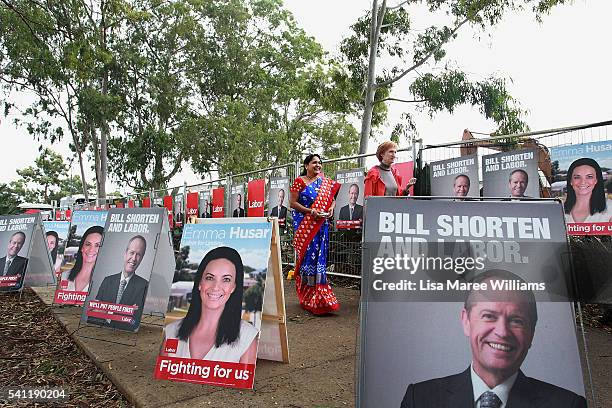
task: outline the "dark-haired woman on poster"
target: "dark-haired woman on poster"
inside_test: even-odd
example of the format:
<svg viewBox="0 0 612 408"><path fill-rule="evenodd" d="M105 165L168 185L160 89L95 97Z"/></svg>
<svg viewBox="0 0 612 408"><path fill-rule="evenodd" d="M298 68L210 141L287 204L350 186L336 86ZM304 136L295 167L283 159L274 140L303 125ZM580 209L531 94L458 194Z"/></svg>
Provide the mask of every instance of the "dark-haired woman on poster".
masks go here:
<svg viewBox="0 0 612 408"><path fill-rule="evenodd" d="M169 324L165 329L165 339L179 339L176 353L161 353L176 357L238 363L255 364L256 359L258 330L251 324L241 319L243 293L244 267L240 256L235 249L228 247L218 247L207 253L200 264L195 277L190 306L186 316L182 319Z"/></svg>
<svg viewBox="0 0 612 408"><path fill-rule="evenodd" d="M46 232L46 238L48 250L52 260L52 264L55 265L57 257L58 245L59 241L59 237L56 231L50 231Z"/></svg>
<svg viewBox="0 0 612 408"><path fill-rule="evenodd" d="M301 307L314 314L324 314L338 310L339 304L327 280L326 274L327 258L329 246L329 218L333 216L335 204L335 198L340 188L340 184L323 176L321 171L322 163L319 154L310 154L304 159L302 174L296 178L291 187L289 204L292 209L294 230L294 238L293 243L296 254L295 274L297 294Z"/></svg>
<svg viewBox="0 0 612 408"><path fill-rule="evenodd" d="M604 187L604 182L602 172L598 163L594 160L590 158L581 158L576 160L570 165L567 175L567 196L564 205L566 223L599 222L612 222L612 200L607 199Z"/></svg>
<svg viewBox="0 0 612 408"><path fill-rule="evenodd" d="M63 290L82 292L88 292L92 273L103 238L104 230L102 226L92 226L86 230L81 239L78 250L76 254L76 259L75 264L72 269L68 272L67 279L67 286Z"/></svg>

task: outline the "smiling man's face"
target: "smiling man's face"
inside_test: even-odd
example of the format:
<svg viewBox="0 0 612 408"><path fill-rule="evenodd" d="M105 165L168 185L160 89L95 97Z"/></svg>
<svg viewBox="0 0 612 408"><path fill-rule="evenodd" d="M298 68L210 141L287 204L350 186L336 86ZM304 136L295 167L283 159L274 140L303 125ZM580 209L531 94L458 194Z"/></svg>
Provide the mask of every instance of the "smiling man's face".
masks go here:
<svg viewBox="0 0 612 408"><path fill-rule="evenodd" d="M134 239L129 244L125 252L124 259L124 271L127 277L128 276L134 273L143 259L145 252L146 244L140 239Z"/></svg>
<svg viewBox="0 0 612 408"><path fill-rule="evenodd" d="M501 378L506 379L518 371L527 354L533 339L535 327L535 322L530 321L529 306L524 297L519 294L510 294L506 301L496 302L479 301L473 304L470 310L463 309L461 315L464 333L470 340L474 371L484 380L488 378Z"/></svg>

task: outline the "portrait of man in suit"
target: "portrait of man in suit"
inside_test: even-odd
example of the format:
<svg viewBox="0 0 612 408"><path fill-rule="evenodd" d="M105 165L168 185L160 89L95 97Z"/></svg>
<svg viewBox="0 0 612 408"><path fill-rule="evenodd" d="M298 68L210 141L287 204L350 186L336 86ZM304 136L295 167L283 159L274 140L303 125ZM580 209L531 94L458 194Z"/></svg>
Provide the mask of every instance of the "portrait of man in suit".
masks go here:
<svg viewBox="0 0 612 408"><path fill-rule="evenodd" d="M204 207L203 205L204 210L201 214L201 218L211 218L211 214L209 201L210 200L206 199L204 201Z"/></svg>
<svg viewBox="0 0 612 408"><path fill-rule="evenodd" d="M181 225L183 224L185 219L182 198L181 200L177 199L175 202L175 209L174 220L177 224Z"/></svg>
<svg viewBox="0 0 612 408"><path fill-rule="evenodd" d="M132 331L138 327L141 316L148 284L147 280L136 274L136 271L145 255L147 244L145 238L139 234L130 239L123 255L123 269L121 272L105 277L100 286L97 293L95 300L126 305L136 305L138 308L134 314L132 323L126 323L89 317L88 322L105 325Z"/></svg>
<svg viewBox="0 0 612 408"><path fill-rule="evenodd" d="M528 184L528 173L521 169L514 169L510 174L509 179L509 183L508 187L512 198L528 197L524 194L527 188Z"/></svg>
<svg viewBox="0 0 612 408"><path fill-rule="evenodd" d="M285 196L285 193L283 189L278 190L277 200L277 204L276 206L272 208L270 215L272 217L278 217L280 221L284 221L286 219L287 215L287 207L283 205Z"/></svg>
<svg viewBox="0 0 612 408"><path fill-rule="evenodd" d="M521 278L509 272L501 270L491 270L478 275L472 282L481 286L469 292L461 311L461 322L464 334L468 337L472 356L472 361L469 367L461 373L408 385L400 408L436 407L441 408L587 408L586 401L583 397L563 388L526 376L520 368L527 355L533 340L538 316L535 297L530 290L493 290L491 283L495 281L518 281L524 283Z"/></svg>
<svg viewBox="0 0 612 408"><path fill-rule="evenodd" d="M470 187L470 180L468 176L463 174L459 174L461 175L456 176L454 180L453 186L454 196L458 199L463 198L461 197L466 197L469 191Z"/></svg>
<svg viewBox="0 0 612 408"><path fill-rule="evenodd" d="M348 204L342 207L339 214L339 220L348 221L352 221L359 220L363 218L363 206L356 203L359 197L359 186L354 183L350 185L348 193Z"/></svg>
<svg viewBox="0 0 612 408"><path fill-rule="evenodd" d="M239 193L236 196L236 207L233 212L233 217L245 217L245 211L243 207L242 206L242 195L243 194Z"/></svg>
<svg viewBox="0 0 612 408"><path fill-rule="evenodd" d="M27 258L18 255L24 244L26 239L26 236L24 232L18 231L11 235L7 247L7 255L1 258L0 259L0 276L14 276L21 275L20 281L14 286L11 288L19 288L24 277L27 264Z"/></svg>

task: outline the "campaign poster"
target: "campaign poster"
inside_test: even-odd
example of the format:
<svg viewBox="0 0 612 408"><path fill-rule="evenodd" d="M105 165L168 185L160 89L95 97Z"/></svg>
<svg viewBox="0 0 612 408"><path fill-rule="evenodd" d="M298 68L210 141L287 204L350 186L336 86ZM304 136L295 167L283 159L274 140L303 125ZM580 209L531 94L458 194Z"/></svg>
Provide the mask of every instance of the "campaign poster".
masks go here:
<svg viewBox="0 0 612 408"><path fill-rule="evenodd" d="M166 209L168 213L168 217L170 228L174 228L175 224L174 219L174 214L173 210L174 206L174 200L172 196L171 195L167 195L162 198L163 205ZM156 203L156 204L159 199L155 199Z"/></svg>
<svg viewBox="0 0 612 408"><path fill-rule="evenodd" d="M67 244L70 226L70 222L66 221L44 221L43 224L44 227L47 246L53 267L54 272L59 279L61 272L61 267L63 263L64 253Z"/></svg>
<svg viewBox="0 0 612 408"><path fill-rule="evenodd" d="M289 193L289 178L285 177L272 177L270 179L269 200L268 205L270 217L278 217L279 227L284 228L286 227L288 217L290 219L291 215L288 207Z"/></svg>
<svg viewBox="0 0 612 408"><path fill-rule="evenodd" d="M151 206L151 199L148 197L146 197L142 199L142 207L145 208L150 208Z"/></svg>
<svg viewBox="0 0 612 408"><path fill-rule="evenodd" d="M109 211L105 229L104 240L92 276L90 289L85 301L81 321L85 323L127 331L136 332L139 328L157 249L156 242L160 234L164 215L157 209L115 209Z"/></svg>
<svg viewBox="0 0 612 408"><path fill-rule="evenodd" d="M555 401L555 406L586 406L579 348L569 283L572 279L561 206L559 202L499 201L494 202L458 201L451 206L440 200L390 200L383 197L373 197L366 200L367 214L364 229L363 276L361 293L357 407L472 407L486 399L506 399L507 406L528 406L532 400ZM503 395L480 394L489 389L505 389L509 391ZM483 386L472 386L472 379Z"/></svg>
<svg viewBox="0 0 612 408"><path fill-rule="evenodd" d="M551 195L562 199L564 203L564 210L568 234L573 235L612 235L612 141L597 142L551 148L551 157L553 172L553 182L551 186Z"/></svg>
<svg viewBox="0 0 612 408"><path fill-rule="evenodd" d="M266 218L231 218L221 220L207 219L198 224L188 224L184 229L181 244L181 255L177 262L169 309L166 318L162 344L155 368L155 378L160 379L249 389L253 387L258 344L262 320L263 297L269 260L272 225ZM215 342L210 344L197 339L215 338ZM209 327L217 327L216 331L211 333ZM208 324L198 324L204 320Z"/></svg>
<svg viewBox="0 0 612 408"><path fill-rule="evenodd" d="M538 153L537 149L525 149L482 156L483 192L483 197L495 197L506 198L510 200L515 199L540 197L538 170Z"/></svg>
<svg viewBox="0 0 612 408"><path fill-rule="evenodd" d="M211 191L209 187L199 192L199 218L212 218L212 208Z"/></svg>
<svg viewBox="0 0 612 408"><path fill-rule="evenodd" d="M0 256L0 292L18 291L22 289L25 276L28 266L34 229L38 215L24 214L26 215L4 216L0 216Z"/></svg>
<svg viewBox="0 0 612 408"><path fill-rule="evenodd" d="M181 193L174 196L174 204L173 209L174 213L173 217L175 226L180 227L184 225L185 221L184 194Z"/></svg>
<svg viewBox="0 0 612 408"><path fill-rule="evenodd" d="M408 183L414 176L414 161L410 161L406 162L397 163L393 164L393 168L395 168L400 176L402 181L401 180L400 190L403 191L406 187ZM410 187L409 191L410 195L414 195L414 187Z"/></svg>
<svg viewBox="0 0 612 408"><path fill-rule="evenodd" d="M265 179L249 180L247 189L248 193L248 217L264 217L265 186Z"/></svg>
<svg viewBox="0 0 612 408"><path fill-rule="evenodd" d="M244 185L240 184L241 185L234 185L231 187L230 206L229 210L233 218L244 217L246 216L245 203Z"/></svg>
<svg viewBox="0 0 612 408"><path fill-rule="evenodd" d="M60 270L61 277L59 286L54 295L54 303L63 304L82 305L88 293L92 274L104 236L104 227L108 211L86 211L74 211Z"/></svg>
<svg viewBox="0 0 612 408"><path fill-rule="evenodd" d="M475 153L474 155L464 156L447 160L438 161L430 163L430 174L431 196L438 196L455 197L455 200L460 200L464 197L476 197L480 196L480 192L478 168L478 158Z"/></svg>
<svg viewBox="0 0 612 408"><path fill-rule="evenodd" d="M127 208L139 208L143 206L141 203L141 202L138 197L139 196L134 196L136 197L130 198L127 202Z"/></svg>
<svg viewBox="0 0 612 408"><path fill-rule="evenodd" d="M336 181L342 185L336 197L336 205L334 211L334 218L337 229L354 229L361 228L363 219L364 183L364 169L358 168L359 169L341 170L336 173Z"/></svg>
<svg viewBox="0 0 612 408"><path fill-rule="evenodd" d="M198 217L199 207L199 192L191 192L186 194L186 214L188 223L195 223L195 221Z"/></svg>
<svg viewBox="0 0 612 408"><path fill-rule="evenodd" d="M223 187L219 187L212 190L212 218L221 218L225 217L225 190Z"/></svg>

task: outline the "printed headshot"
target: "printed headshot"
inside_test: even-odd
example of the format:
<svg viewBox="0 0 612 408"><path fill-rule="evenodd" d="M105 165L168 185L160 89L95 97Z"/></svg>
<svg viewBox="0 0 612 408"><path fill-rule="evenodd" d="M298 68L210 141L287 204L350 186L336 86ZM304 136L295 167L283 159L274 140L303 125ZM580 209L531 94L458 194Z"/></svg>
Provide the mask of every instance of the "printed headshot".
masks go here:
<svg viewBox="0 0 612 408"><path fill-rule="evenodd" d="M243 288L245 271L240 254L233 248L223 246L211 250L204 257L198 266L191 294L191 300L186 316L165 326L165 339L179 339L176 353L164 354L176 357L238 363L255 364L257 349L257 340L258 330L250 323L242 319Z"/></svg>
<svg viewBox="0 0 612 408"><path fill-rule="evenodd" d="M507 280L524 282L519 276L503 270L491 270L478 275L472 282L478 284L486 284L487 289L471 290L467 296L460 314L460 319L464 334L469 340L472 358L467 368L462 372L408 385L400 408L431 407L483 407L492 408L509 407L549 407L586 408L586 399L573 392L538 379L526 376L520 368L528 354L535 336L538 322L538 312L534 294L529 290L505 291L492 289L491 282Z"/></svg>
<svg viewBox="0 0 612 408"><path fill-rule="evenodd" d="M474 197L480 195L479 187L478 155L473 154L445 160L431 162L428 164L430 189L432 196L447 196L454 197L454 201L463 201L465 197Z"/></svg>
<svg viewBox="0 0 612 408"><path fill-rule="evenodd" d="M16 288L20 287L27 267L27 258L19 255L26 241L26 234L21 231L10 234L8 242L6 245L6 255L0 259L0 276L14 276L21 275L21 281L12 288Z"/></svg>
<svg viewBox="0 0 612 408"><path fill-rule="evenodd" d="M358 184L354 183L349 185L348 194L348 204L341 207L338 220L352 221L361 220L363 217L363 206L357 203L360 195L360 189Z"/></svg>
<svg viewBox="0 0 612 408"><path fill-rule="evenodd" d="M246 213L245 212L242 193L236 193L234 197L233 215L231 216L236 217L245 217Z"/></svg>
<svg viewBox="0 0 612 408"><path fill-rule="evenodd" d="M539 165L538 161L539 153L537 149L529 148L482 156L483 196L501 198L509 201L529 198L540 197L540 185L538 169Z"/></svg>
<svg viewBox="0 0 612 408"><path fill-rule="evenodd" d="M461 199L467 196L470 190L471 183L470 179L467 175L461 174L456 176L453 183L453 191L455 196L457 200Z"/></svg>
<svg viewBox="0 0 612 408"><path fill-rule="evenodd" d="M564 209L566 222L571 223L606 222L612 222L612 200L607 198L605 188L605 183L602 170L599 164L594 160L590 158L580 158L571 163L567 173L566 189L567 195L564 204Z"/></svg>
<svg viewBox="0 0 612 408"><path fill-rule="evenodd" d="M522 198L529 197L525 195L525 191L527 190L529 179L528 173L524 170L520 169L516 169L511 172L509 176L508 183L509 196L512 198Z"/></svg>
<svg viewBox="0 0 612 408"><path fill-rule="evenodd" d="M88 297L89 302L93 300L131 306L137 306L133 319L130 323L108 319L103 319L95 317L88 317L87 322L99 325L133 331L137 329L140 323L150 275L150 266L145 270L140 271L140 266L147 252L148 242L143 235L135 235L130 238L123 250L117 251L116 249L120 243L119 239L109 244L107 235L104 246L108 248L105 253L106 260L112 254L121 254L121 268L119 272L110 274L104 277L98 288L93 287L94 293ZM96 267L95 277L98 282L104 274L108 272L108 265ZM123 234L114 234L113 237L121 236Z"/></svg>
<svg viewBox="0 0 612 408"><path fill-rule="evenodd" d="M278 189L276 197L276 205L271 209L270 216L273 217L278 217L280 222L281 220L284 222L287 216L287 207L285 204L285 193L284 189Z"/></svg>
<svg viewBox="0 0 612 408"><path fill-rule="evenodd" d="M76 253L74 266L69 270L65 272L62 280L65 286L63 289L67 291L88 292L92 274L102 242L104 234L104 229L100 226L92 226L86 230L81 239Z"/></svg>

